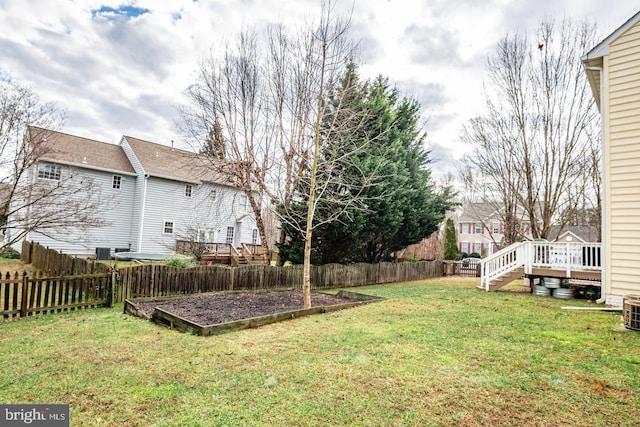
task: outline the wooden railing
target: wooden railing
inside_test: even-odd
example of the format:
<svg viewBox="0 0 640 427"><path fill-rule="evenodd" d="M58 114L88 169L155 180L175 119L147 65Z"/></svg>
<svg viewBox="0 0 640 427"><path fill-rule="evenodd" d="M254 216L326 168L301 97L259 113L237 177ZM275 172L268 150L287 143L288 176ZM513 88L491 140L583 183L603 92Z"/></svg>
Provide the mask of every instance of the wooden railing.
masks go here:
<svg viewBox="0 0 640 427"><path fill-rule="evenodd" d="M513 244L484 259L481 265L481 286L488 290L492 281L519 268L523 268L525 274L532 274L534 269L543 268L563 271L566 277L571 277L572 271L602 271L601 243L546 242L532 241L527 241Z"/></svg>
<svg viewBox="0 0 640 427"><path fill-rule="evenodd" d="M187 254L196 256L200 255L229 256L231 247L232 245L225 243L198 242L181 240L176 240L176 245L175 252L181 254Z"/></svg>
<svg viewBox="0 0 640 427"><path fill-rule="evenodd" d="M241 246L241 252L244 257L249 261L262 261L266 263L268 261L268 257L264 247L260 245L254 245L242 243Z"/></svg>

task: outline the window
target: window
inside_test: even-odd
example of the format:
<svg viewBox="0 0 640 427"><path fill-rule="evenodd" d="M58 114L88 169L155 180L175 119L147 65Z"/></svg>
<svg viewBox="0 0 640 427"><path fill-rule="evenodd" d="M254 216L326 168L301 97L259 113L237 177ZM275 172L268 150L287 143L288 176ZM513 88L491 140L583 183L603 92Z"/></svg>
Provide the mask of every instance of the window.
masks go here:
<svg viewBox="0 0 640 427"><path fill-rule="evenodd" d="M117 175L114 175L113 177L112 184L112 188L115 189L120 189L121 187L122 177Z"/></svg>
<svg viewBox="0 0 640 427"><path fill-rule="evenodd" d="M217 197L217 190L214 189L210 191L209 196L210 200L215 201Z"/></svg>
<svg viewBox="0 0 640 427"><path fill-rule="evenodd" d="M476 223L475 226L475 234L482 234L482 223Z"/></svg>
<svg viewBox="0 0 640 427"><path fill-rule="evenodd" d="M213 229L200 229L198 232L198 242L213 243L215 240L215 230Z"/></svg>
<svg viewBox="0 0 640 427"><path fill-rule="evenodd" d="M60 180L61 176L61 170L58 165L48 164L38 164L38 178L46 179L51 180Z"/></svg>
<svg viewBox="0 0 640 427"><path fill-rule="evenodd" d="M482 254L482 243L480 242L474 242L474 247L473 252L475 253Z"/></svg>
<svg viewBox="0 0 640 427"><path fill-rule="evenodd" d="M185 197L191 197L192 195L192 185L190 184L186 184L185 189Z"/></svg>
<svg viewBox="0 0 640 427"><path fill-rule="evenodd" d="M235 228L233 227L227 227L226 239L226 243L232 245L233 245L234 241Z"/></svg>
<svg viewBox="0 0 640 427"><path fill-rule="evenodd" d="M245 213L247 212L248 204L248 200L246 195L240 195L240 212Z"/></svg>
<svg viewBox="0 0 640 427"><path fill-rule="evenodd" d="M498 221L492 223L492 233L495 234L499 234L500 232L500 222L496 222Z"/></svg>
<svg viewBox="0 0 640 427"><path fill-rule="evenodd" d="M463 241L461 244L460 251L468 254L469 252L469 242Z"/></svg>
<svg viewBox="0 0 640 427"><path fill-rule="evenodd" d="M173 234L174 230L174 222L172 221L165 221L163 227L163 233L166 234Z"/></svg>
<svg viewBox="0 0 640 427"><path fill-rule="evenodd" d="M252 243L253 245L257 245L258 241L258 231L257 229L253 229L252 232Z"/></svg>
<svg viewBox="0 0 640 427"><path fill-rule="evenodd" d="M461 226L461 234L470 234L470 224L468 223L462 223Z"/></svg>

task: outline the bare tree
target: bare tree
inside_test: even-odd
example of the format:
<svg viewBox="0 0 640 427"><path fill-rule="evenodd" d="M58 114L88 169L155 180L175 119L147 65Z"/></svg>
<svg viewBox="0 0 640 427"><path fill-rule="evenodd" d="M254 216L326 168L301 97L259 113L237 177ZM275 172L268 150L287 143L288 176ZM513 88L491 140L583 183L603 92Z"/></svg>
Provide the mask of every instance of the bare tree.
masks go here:
<svg viewBox="0 0 640 427"><path fill-rule="evenodd" d="M217 169L224 165L222 172L228 176L232 184L244 192L254 214L263 245L268 244L262 213L266 187L266 172L271 168L272 140L266 105L266 85L257 35L252 30L245 30L239 36L235 44L225 43L220 57L213 52L201 62L198 80L186 93L188 104L178 108L179 115L178 128L189 139L200 148L200 152L210 155L212 167ZM221 158L226 159L224 163L219 162Z"/></svg>
<svg viewBox="0 0 640 427"><path fill-rule="evenodd" d="M464 130L463 139L473 150L464 159L465 176L474 178L475 184L484 185L487 198L503 202L507 214L511 215L518 204L524 209L530 221L532 235L536 238L546 238L553 224L566 225L560 213L577 209L569 195L573 192L594 192L586 185L585 173L593 172L589 166L593 142L589 136L598 123L597 114L577 52L585 51L595 41L595 28L586 22L576 23L567 20L557 21L550 19L540 22L533 41L523 34L508 35L499 42L495 52L488 60L489 80L485 88L486 101L485 112L469 122ZM505 218L505 226L517 226L515 222Z"/></svg>
<svg viewBox="0 0 640 427"><path fill-rule="evenodd" d="M101 187L91 176L72 166L64 166L47 160L56 159L56 139L64 135L47 129L33 126L26 126L27 120L36 121L39 117L31 115L34 111L44 113L44 119L54 119L58 113L54 106L49 105L45 110L36 109L18 119L12 140L5 147L3 162L9 165L5 167L6 175L3 175L4 197L2 206L5 222L3 226L4 236L3 247L9 246L23 239L28 233L33 232L58 240L66 240L71 236L77 236L78 242L90 242L92 229L109 225L99 213L111 207L111 200L102 196ZM30 99L30 105L37 105L36 98L29 90L19 90L21 100ZM11 134L3 132L3 137ZM19 128L26 129L23 133ZM25 120L21 125L19 120ZM48 122L51 126L56 123Z"/></svg>
<svg viewBox="0 0 640 427"><path fill-rule="evenodd" d="M322 66L318 55L322 48L318 36L318 27L311 22L295 32L282 25L270 26L264 34L258 34L252 29L243 30L234 44L224 43L219 56L213 49L201 63L198 81L186 92L187 104L178 108L179 116L177 125L182 134L199 147L201 152L223 153L229 165L226 171L232 178L234 183L246 193L254 213L263 245L270 241L264 216L265 208L286 206L293 200L302 178L308 170L315 123L317 95L320 91ZM331 2L322 6L322 11L332 11ZM280 232L279 242L284 244L285 234ZM348 57L341 57L341 67ZM220 149L220 140L224 141L224 149Z"/></svg>

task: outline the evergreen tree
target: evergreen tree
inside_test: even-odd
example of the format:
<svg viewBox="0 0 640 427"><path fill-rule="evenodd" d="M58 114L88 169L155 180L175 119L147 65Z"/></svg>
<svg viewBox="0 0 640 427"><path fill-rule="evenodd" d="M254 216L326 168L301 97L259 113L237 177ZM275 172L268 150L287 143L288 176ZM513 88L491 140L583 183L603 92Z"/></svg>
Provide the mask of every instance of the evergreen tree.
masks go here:
<svg viewBox="0 0 640 427"><path fill-rule="evenodd" d="M455 260L459 258L459 251L457 245L457 236L454 221L449 217L446 222L445 229L444 256L444 260Z"/></svg>
<svg viewBox="0 0 640 427"><path fill-rule="evenodd" d="M348 97L341 98L341 111L359 111L358 118L365 121L358 126L359 132L341 142L342 153L326 152L321 155L338 157L349 152L351 146L367 147L354 154L350 154L350 161L344 163L346 168L359 170L342 170L338 172L351 177L351 185L347 188L332 190L337 193L357 191L366 207L354 206L344 212L339 221L328 222L314 231L312 259L314 263L345 262L377 262L390 258L394 252L421 240L437 229L446 212L452 205L452 192L448 189L439 192L435 190L427 167L429 163L428 152L424 147L425 134L420 129L420 107L417 102L401 97L396 89L390 87L387 78L380 77L370 82L360 83L356 67L350 63L339 85L338 92L344 93L344 87L353 88ZM330 216L334 207L330 202L324 202L316 211L317 217ZM297 243L294 239L280 249L289 256L294 255ZM377 175L377 180L359 185L356 181L358 176L370 176ZM329 95L327 105L330 110L336 101ZM328 138L339 138L339 135L324 135Z"/></svg>

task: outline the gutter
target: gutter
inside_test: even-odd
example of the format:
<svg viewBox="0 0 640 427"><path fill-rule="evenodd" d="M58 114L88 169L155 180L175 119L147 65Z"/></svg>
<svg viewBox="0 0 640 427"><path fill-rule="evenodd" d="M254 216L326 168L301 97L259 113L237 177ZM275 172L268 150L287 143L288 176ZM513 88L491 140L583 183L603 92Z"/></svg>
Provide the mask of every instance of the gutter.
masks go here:
<svg viewBox="0 0 640 427"><path fill-rule="evenodd" d="M604 90L604 71L603 67L587 66L586 70L591 71L595 71L599 73L600 85L600 107L601 129L601 147L602 153L600 161L600 167L602 175L601 191L603 206L606 204L606 187L607 179L604 168L605 168L605 113ZM606 253L608 249L606 242L606 209L602 209L601 214L601 237L602 249L601 260L602 264L601 269L601 298L595 301L600 304L606 302L607 289L606 276Z"/></svg>

